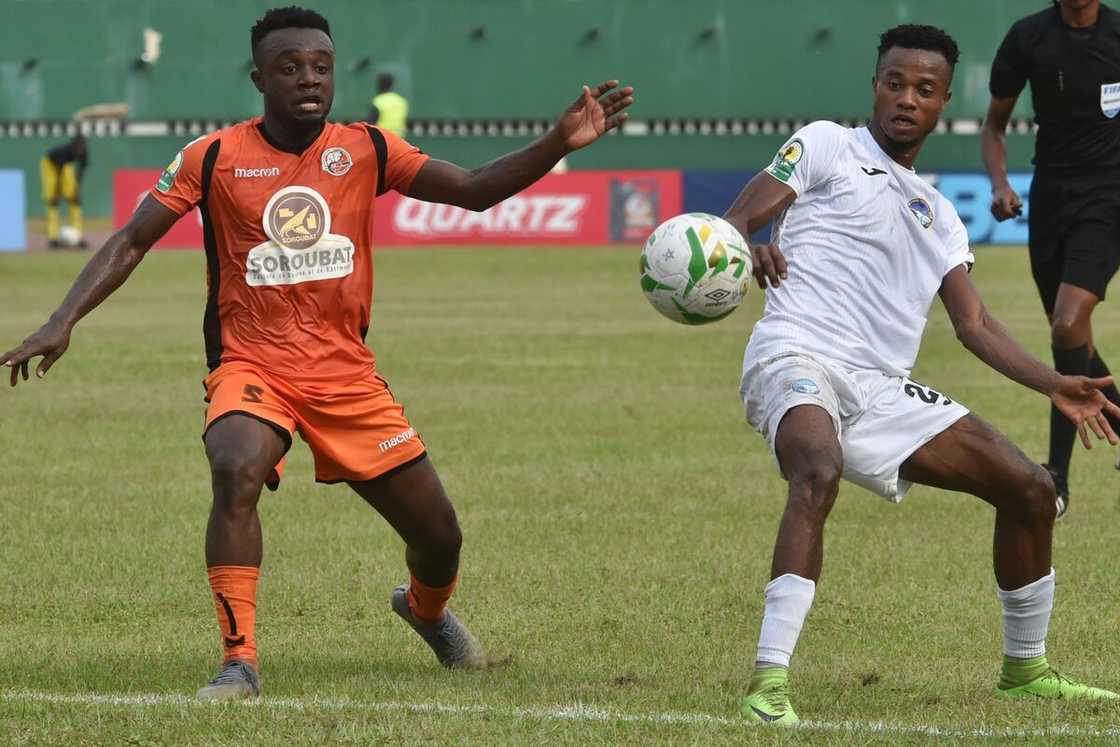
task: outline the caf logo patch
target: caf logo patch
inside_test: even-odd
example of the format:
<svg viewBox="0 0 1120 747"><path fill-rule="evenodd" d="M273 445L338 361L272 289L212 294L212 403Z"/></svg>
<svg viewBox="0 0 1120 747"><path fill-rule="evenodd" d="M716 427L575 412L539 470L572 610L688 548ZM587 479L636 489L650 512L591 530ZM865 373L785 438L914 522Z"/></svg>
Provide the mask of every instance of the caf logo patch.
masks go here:
<svg viewBox="0 0 1120 747"><path fill-rule="evenodd" d="M799 139L794 139L784 148L779 153L780 160L792 166L799 162L803 154L803 147Z"/></svg>
<svg viewBox="0 0 1120 747"><path fill-rule="evenodd" d="M796 165L802 158L804 151L802 142L795 138L780 150L766 171L783 182L788 182L792 175Z"/></svg>
<svg viewBox="0 0 1120 747"><path fill-rule="evenodd" d="M175 180L175 178L183 163L183 152L179 151L173 160L164 170L161 174L156 186L157 190L164 193L168 192Z"/></svg>

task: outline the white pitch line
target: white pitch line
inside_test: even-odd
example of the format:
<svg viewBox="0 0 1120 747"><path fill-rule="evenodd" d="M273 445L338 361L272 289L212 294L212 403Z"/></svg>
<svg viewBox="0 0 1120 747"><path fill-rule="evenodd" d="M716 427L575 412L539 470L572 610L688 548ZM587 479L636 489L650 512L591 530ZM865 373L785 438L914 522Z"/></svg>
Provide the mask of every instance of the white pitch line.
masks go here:
<svg viewBox="0 0 1120 747"><path fill-rule="evenodd" d="M514 719L616 723L647 723L677 725L717 725L748 729L754 726L741 719L702 713L673 712L651 713L625 713L579 703L548 707L506 707L481 704L454 704L435 702L363 701L344 698L317 698L303 699L266 697L235 702L242 707L304 711L311 710L404 711L415 713L502 716ZM1120 725L1101 728L1064 725L1033 729L1007 729L988 727L956 729L931 725L860 721L856 720L834 721L803 720L798 726L800 730L862 734L889 734L960 738L985 738L1080 737L1085 738L1120 737ZM206 708L215 706L215 701L201 701L183 694L148 693L144 694L77 693L71 694L24 690L0 691L0 701L11 703L43 703L61 705L80 705L138 707L170 705Z"/></svg>

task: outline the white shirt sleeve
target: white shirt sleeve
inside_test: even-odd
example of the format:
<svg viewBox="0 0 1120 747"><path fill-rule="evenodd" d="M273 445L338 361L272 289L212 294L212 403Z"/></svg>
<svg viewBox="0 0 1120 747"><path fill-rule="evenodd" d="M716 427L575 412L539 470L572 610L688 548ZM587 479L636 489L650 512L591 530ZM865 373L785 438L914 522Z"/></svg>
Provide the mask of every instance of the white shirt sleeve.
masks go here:
<svg viewBox="0 0 1120 747"><path fill-rule="evenodd" d="M834 123L824 120L811 123L800 129L782 146L769 166L764 171L792 188L799 196L826 181L836 172L838 155L848 129Z"/></svg>
<svg viewBox="0 0 1120 747"><path fill-rule="evenodd" d="M944 204L949 206L949 210L953 210L952 217L953 224L950 230L948 239L946 243L947 257L947 263L942 275L943 277L960 265L967 265L967 269L970 273L976 258L970 249L967 229L949 202L945 199Z"/></svg>

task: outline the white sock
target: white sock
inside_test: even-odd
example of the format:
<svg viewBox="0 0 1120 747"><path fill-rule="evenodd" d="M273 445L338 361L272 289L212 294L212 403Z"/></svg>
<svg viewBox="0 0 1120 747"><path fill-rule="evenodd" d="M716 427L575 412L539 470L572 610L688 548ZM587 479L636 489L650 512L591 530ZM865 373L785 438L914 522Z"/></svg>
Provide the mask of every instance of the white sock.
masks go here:
<svg viewBox="0 0 1120 747"><path fill-rule="evenodd" d="M1003 608L1004 655L1018 659L1029 659L1045 655L1045 641L1053 605L1055 578L1053 568L1049 574L1021 588L1009 591L997 588L997 593Z"/></svg>
<svg viewBox="0 0 1120 747"><path fill-rule="evenodd" d="M765 588L765 609L759 639L756 661L788 667L806 617L813 601L815 590L815 582L793 574L785 574L772 580Z"/></svg>

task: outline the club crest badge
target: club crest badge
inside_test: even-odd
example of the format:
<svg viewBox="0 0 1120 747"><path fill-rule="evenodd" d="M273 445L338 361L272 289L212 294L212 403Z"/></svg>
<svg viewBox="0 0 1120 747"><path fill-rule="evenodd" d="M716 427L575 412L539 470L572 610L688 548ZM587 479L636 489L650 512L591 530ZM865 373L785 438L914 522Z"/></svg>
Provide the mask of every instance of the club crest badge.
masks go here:
<svg viewBox="0 0 1120 747"><path fill-rule="evenodd" d="M810 379L806 378L800 378L795 380L790 384L790 388L795 392L802 394L815 395L820 393L820 389L816 383Z"/></svg>
<svg viewBox="0 0 1120 747"><path fill-rule="evenodd" d="M914 198L908 202L908 208L923 228L929 229L932 224L934 219L932 208L923 198Z"/></svg>
<svg viewBox="0 0 1120 747"><path fill-rule="evenodd" d="M332 147L324 151L321 158L321 167L323 171L334 176L342 176L349 172L353 164L351 156L344 148L338 147Z"/></svg>

